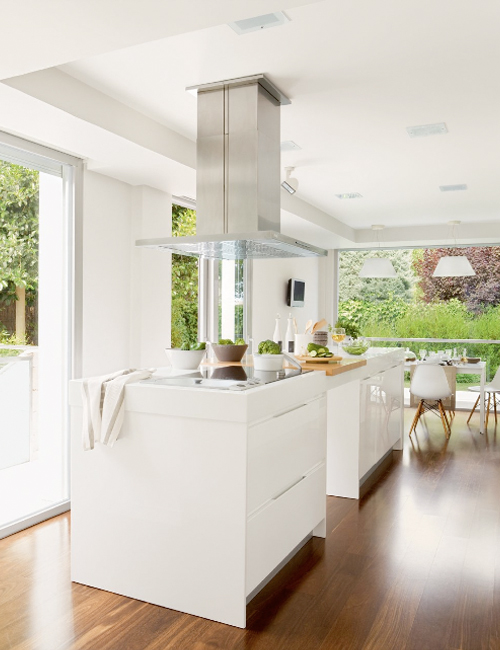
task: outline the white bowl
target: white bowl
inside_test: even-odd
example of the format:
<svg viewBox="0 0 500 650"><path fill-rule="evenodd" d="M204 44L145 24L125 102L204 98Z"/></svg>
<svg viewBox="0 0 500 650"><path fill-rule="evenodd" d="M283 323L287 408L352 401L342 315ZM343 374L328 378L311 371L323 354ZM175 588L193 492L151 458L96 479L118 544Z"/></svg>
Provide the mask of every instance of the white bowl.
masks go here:
<svg viewBox="0 0 500 650"><path fill-rule="evenodd" d="M197 369L205 356L207 350L192 350L170 349L166 348L165 351L170 360L171 364L174 369L187 370Z"/></svg>
<svg viewBox="0 0 500 650"><path fill-rule="evenodd" d="M254 366L255 370L268 371L277 371L282 370L283 366L284 354L263 354L253 353Z"/></svg>

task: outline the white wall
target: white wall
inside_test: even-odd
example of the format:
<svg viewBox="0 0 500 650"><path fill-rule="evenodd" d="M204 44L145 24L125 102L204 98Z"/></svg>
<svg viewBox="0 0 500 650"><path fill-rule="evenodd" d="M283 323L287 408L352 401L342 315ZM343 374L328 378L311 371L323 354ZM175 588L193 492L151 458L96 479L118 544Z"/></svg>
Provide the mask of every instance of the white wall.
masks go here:
<svg viewBox="0 0 500 650"><path fill-rule="evenodd" d="M82 373L84 377L111 372L129 365L131 263L130 259L131 233L131 209L132 189L130 185L93 172L86 171L84 177L83 218L83 310Z"/></svg>
<svg viewBox="0 0 500 650"><path fill-rule="evenodd" d="M164 347L170 347L171 335L171 253L161 250L138 248L133 245L136 240L171 236L172 208L171 195L146 186L133 187L132 216L132 232L133 240L130 246L132 269L131 318L131 331L130 362L133 367L159 367L167 365Z"/></svg>
<svg viewBox="0 0 500 650"><path fill-rule="evenodd" d="M325 260L317 258L290 258L286 259L257 260L253 261L252 324L252 336L256 345L262 340L272 338L277 313L281 314L281 334L284 340L286 329L288 313L296 318L299 333L304 331L307 320L312 319L314 323L325 316L325 289L324 276ZM286 305L287 282L291 278L301 279L306 281L305 304L304 308L291 308Z"/></svg>
<svg viewBox="0 0 500 650"><path fill-rule="evenodd" d="M163 349L170 341L170 255L148 250L138 251L134 248L135 238L142 237L168 236L171 226L171 199L169 195L144 187L138 188L97 173L86 170L84 176L83 215L83 281L82 376L90 376L108 373L123 368L164 363Z"/></svg>

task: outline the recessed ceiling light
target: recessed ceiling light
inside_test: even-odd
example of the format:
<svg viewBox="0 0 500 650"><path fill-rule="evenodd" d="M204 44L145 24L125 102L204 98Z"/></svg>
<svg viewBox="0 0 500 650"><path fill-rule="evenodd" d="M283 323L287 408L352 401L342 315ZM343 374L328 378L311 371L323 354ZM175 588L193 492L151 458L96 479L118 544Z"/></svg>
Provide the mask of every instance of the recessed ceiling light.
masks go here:
<svg viewBox="0 0 500 650"><path fill-rule="evenodd" d="M301 147L294 142L292 141L282 141L280 147L281 152L283 152L301 150Z"/></svg>
<svg viewBox="0 0 500 650"><path fill-rule="evenodd" d="M440 191L443 192L447 192L460 191L467 190L468 188L466 184L457 184L453 185L447 185L439 186Z"/></svg>
<svg viewBox="0 0 500 650"><path fill-rule="evenodd" d="M429 136L448 133L448 130L445 123L435 123L437 124L420 125L408 127L407 126L406 130L410 138Z"/></svg>
<svg viewBox="0 0 500 650"><path fill-rule="evenodd" d="M340 199L350 199L363 198L363 196L359 193L356 192L352 193L335 194L336 197Z"/></svg>
<svg viewBox="0 0 500 650"><path fill-rule="evenodd" d="M239 20L228 24L238 35L243 35L252 32L282 25L289 21L289 19L282 11L269 14L261 15L246 19Z"/></svg>

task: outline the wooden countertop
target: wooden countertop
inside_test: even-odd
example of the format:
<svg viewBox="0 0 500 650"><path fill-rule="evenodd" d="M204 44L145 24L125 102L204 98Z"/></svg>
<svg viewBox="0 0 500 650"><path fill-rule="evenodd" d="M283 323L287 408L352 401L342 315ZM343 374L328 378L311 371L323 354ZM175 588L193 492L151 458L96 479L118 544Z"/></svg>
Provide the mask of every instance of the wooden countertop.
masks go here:
<svg viewBox="0 0 500 650"><path fill-rule="evenodd" d="M301 364L303 369L307 370L324 371L327 376L335 376L366 365L366 359L343 358L341 362L319 363L307 363Z"/></svg>

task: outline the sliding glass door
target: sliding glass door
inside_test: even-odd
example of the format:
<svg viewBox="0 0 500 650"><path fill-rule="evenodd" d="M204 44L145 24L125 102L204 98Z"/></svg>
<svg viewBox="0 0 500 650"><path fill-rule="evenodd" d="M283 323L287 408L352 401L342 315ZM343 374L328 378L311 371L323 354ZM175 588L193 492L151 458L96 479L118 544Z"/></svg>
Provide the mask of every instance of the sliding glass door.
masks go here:
<svg viewBox="0 0 500 650"><path fill-rule="evenodd" d="M67 386L72 374L72 306L74 195L75 166L36 152L37 147L18 148L0 143L0 538L69 508L68 423Z"/></svg>

